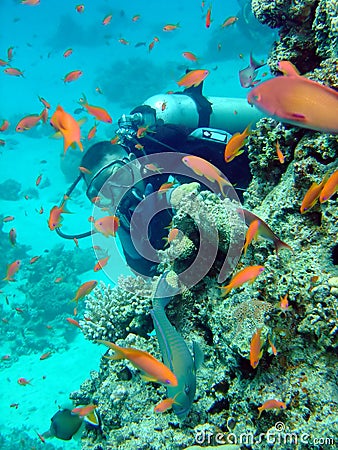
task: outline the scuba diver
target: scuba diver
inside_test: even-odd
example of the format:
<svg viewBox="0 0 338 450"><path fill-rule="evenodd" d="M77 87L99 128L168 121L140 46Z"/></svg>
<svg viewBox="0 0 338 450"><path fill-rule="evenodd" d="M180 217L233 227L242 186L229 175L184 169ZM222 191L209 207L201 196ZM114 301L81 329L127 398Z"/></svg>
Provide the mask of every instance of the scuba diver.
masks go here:
<svg viewBox="0 0 338 450"><path fill-rule="evenodd" d="M116 215L120 221L117 232L127 264L138 275L151 277L156 274L157 265L156 250L163 249L164 239L168 233L166 229L172 218L170 199L173 189L180 189L180 184L194 181L191 170L183 171L182 152L203 158L218 168L239 189L245 190L251 180L248 159L245 153L236 158L229 164L224 162L224 147L233 133L244 130L249 123L253 124L261 118L261 113L250 107L244 98L205 97L202 93L202 83L197 87L186 88L183 92L155 95L119 119L116 134L118 141L114 146L108 141L95 143L85 152L80 165L86 170L81 172L65 195L69 197L80 180L84 180L87 198L98 206ZM66 239L83 238L94 234L95 230L79 234L68 234L56 228L57 234ZM164 195L150 196L159 190ZM142 200L149 197L153 199L143 204ZM152 254L150 248L155 249ZM151 254L149 258L144 254Z"/></svg>

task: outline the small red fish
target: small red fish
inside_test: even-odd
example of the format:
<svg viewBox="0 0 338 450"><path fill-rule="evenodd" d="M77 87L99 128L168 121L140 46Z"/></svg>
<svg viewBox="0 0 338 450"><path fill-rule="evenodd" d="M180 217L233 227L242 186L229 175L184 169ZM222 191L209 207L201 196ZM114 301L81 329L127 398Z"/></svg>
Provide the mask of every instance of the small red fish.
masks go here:
<svg viewBox="0 0 338 450"><path fill-rule="evenodd" d="M163 170L163 168L158 167L158 165L157 164L149 163L150 164L145 164L145 168L153 172L161 174Z"/></svg>
<svg viewBox="0 0 338 450"><path fill-rule="evenodd" d="M258 419L261 415L261 414L264 410L268 410L275 409L282 410L286 409L286 405L285 403L278 400L272 399L265 401L264 404L262 406L258 407L259 412Z"/></svg>
<svg viewBox="0 0 338 450"><path fill-rule="evenodd" d="M28 380L25 378L22 377L17 380L17 381L19 385L25 386L32 383L30 382L33 380Z"/></svg>
<svg viewBox="0 0 338 450"><path fill-rule="evenodd" d="M97 124L95 123L91 129L89 131L87 137L88 140L90 140L94 138L97 131Z"/></svg>
<svg viewBox="0 0 338 450"><path fill-rule="evenodd" d="M4 119L0 127L0 132L3 132L7 130L10 124L9 121Z"/></svg>
<svg viewBox="0 0 338 450"><path fill-rule="evenodd" d="M101 258L96 264L93 269L95 273L96 272L100 270L108 263L109 257L108 255L107 257Z"/></svg>
<svg viewBox="0 0 338 450"><path fill-rule="evenodd" d="M71 301L78 303L78 301L88 295L97 285L97 281L95 280L91 281L89 281L82 284L78 289L75 296Z"/></svg>
<svg viewBox="0 0 338 450"><path fill-rule="evenodd" d="M102 24L106 26L107 25L111 22L112 16L112 14L108 14L107 17L106 15L102 22Z"/></svg>
<svg viewBox="0 0 338 450"><path fill-rule="evenodd" d="M42 97L38 96L38 97L40 101L44 106L45 108L50 109L51 107L49 102L47 101Z"/></svg>
<svg viewBox="0 0 338 450"><path fill-rule="evenodd" d="M79 322L74 319L70 318L66 318L67 321L71 324L81 329L81 327L79 323Z"/></svg>
<svg viewBox="0 0 338 450"><path fill-rule="evenodd" d="M277 156L279 160L280 163L283 164L284 164L285 160L285 158L280 148L280 146L278 141L277 139L275 146L276 144L276 150Z"/></svg>
<svg viewBox="0 0 338 450"><path fill-rule="evenodd" d="M21 4L27 4L25 5L35 6L39 4L40 4L40 0L21 0Z"/></svg>
<svg viewBox="0 0 338 450"><path fill-rule="evenodd" d="M40 174L37 178L35 182L36 186L39 186L40 182L41 184L42 174Z"/></svg>
<svg viewBox="0 0 338 450"><path fill-rule="evenodd" d="M277 354L278 353L276 348L273 342L269 339L268 339L273 355L276 356Z"/></svg>
<svg viewBox="0 0 338 450"><path fill-rule="evenodd" d="M81 417L85 417L97 408L97 405L91 404L81 407L78 407L71 410L71 413L79 415Z"/></svg>
<svg viewBox="0 0 338 450"><path fill-rule="evenodd" d="M196 69L198 70L193 70L185 74L181 79L177 81L178 86L183 86L186 88L192 87L192 86L196 87L209 75L209 71L208 70L200 69Z"/></svg>
<svg viewBox="0 0 338 450"><path fill-rule="evenodd" d="M83 13L85 8L83 4L80 4L75 7L75 8L78 13Z"/></svg>
<svg viewBox="0 0 338 450"><path fill-rule="evenodd" d="M193 62L197 62L198 60L198 59L193 53L189 52L184 52L183 51L182 56L188 60Z"/></svg>
<svg viewBox="0 0 338 450"><path fill-rule="evenodd" d="M7 51L7 55L8 61L11 61L13 57L13 53L14 47L9 47Z"/></svg>
<svg viewBox="0 0 338 450"><path fill-rule="evenodd" d="M47 352L41 355L39 359L42 360L44 360L48 358L52 355L52 352L50 351Z"/></svg>
<svg viewBox="0 0 338 450"><path fill-rule="evenodd" d="M9 233L9 240L12 246L15 246L17 237L16 229L15 228L11 228L11 229Z"/></svg>
<svg viewBox="0 0 338 450"><path fill-rule="evenodd" d="M63 78L64 83L68 83L77 80L81 75L82 77L83 73L81 70L74 70L65 75L64 80Z"/></svg>
<svg viewBox="0 0 338 450"><path fill-rule="evenodd" d="M91 174L91 171L88 169L82 166L79 166L79 169L82 173Z"/></svg>
<svg viewBox="0 0 338 450"><path fill-rule="evenodd" d="M62 223L61 224L62 220L61 214L65 212L64 207L64 201L60 207L56 206L53 207L50 212L49 218L47 222L50 230L52 231L56 228L57 228L61 227Z"/></svg>
<svg viewBox="0 0 338 450"><path fill-rule="evenodd" d="M264 266L258 265L246 267L235 274L228 285L220 287L223 291L221 295L224 296L228 294L232 289L242 286L245 282L253 283L256 278L264 271Z"/></svg>
<svg viewBox="0 0 338 450"><path fill-rule="evenodd" d="M228 18L223 22L224 23L220 26L223 28L227 27L231 25L232 25L237 22L238 18L239 17L233 16L232 16Z"/></svg>
<svg viewBox="0 0 338 450"><path fill-rule="evenodd" d="M12 67L4 69L4 73L5 73L12 76L21 77L19 76L23 77L24 76L22 71L20 69L16 68L10 68Z"/></svg>
<svg viewBox="0 0 338 450"><path fill-rule="evenodd" d="M72 48L70 48L66 50L63 54L64 57L66 58L70 56L73 52Z"/></svg>
<svg viewBox="0 0 338 450"><path fill-rule="evenodd" d="M31 264L35 263L40 257L41 256L35 256L31 258L29 262Z"/></svg>
<svg viewBox="0 0 338 450"><path fill-rule="evenodd" d="M103 108L98 106L90 105L88 103L86 98L84 94L82 94L83 96L79 101L80 105L84 107L87 111L88 113L92 115L98 120L107 123L112 123L112 119L108 112Z"/></svg>
<svg viewBox="0 0 338 450"><path fill-rule="evenodd" d="M7 216L3 218L3 221L4 223L12 221L15 219L14 216Z"/></svg>
<svg viewBox="0 0 338 450"><path fill-rule="evenodd" d="M22 132L30 129L34 127L40 122L41 118L41 114L32 114L24 117L20 120L16 126L16 132Z"/></svg>
<svg viewBox="0 0 338 450"><path fill-rule="evenodd" d="M95 221L94 224L96 230L103 234L106 237L112 236L114 237L119 226L119 221L118 217L114 216L107 216L102 218Z"/></svg>
<svg viewBox="0 0 338 450"><path fill-rule="evenodd" d="M179 29L179 23L175 24L168 24L163 27L162 30L166 32L172 31L177 29L178 27Z"/></svg>
<svg viewBox="0 0 338 450"><path fill-rule="evenodd" d="M250 364L252 368L256 369L262 356L263 352L261 348L262 348L261 335L261 329L257 329L257 331L253 334L250 345Z"/></svg>
<svg viewBox="0 0 338 450"><path fill-rule="evenodd" d="M46 442L45 437L36 431L37 434L42 443L45 443Z"/></svg>
<svg viewBox="0 0 338 450"><path fill-rule="evenodd" d="M327 180L320 194L319 199L320 203L323 203L330 199L337 191L338 189L338 170L336 170Z"/></svg>
<svg viewBox="0 0 338 450"><path fill-rule="evenodd" d="M207 11L205 23L206 28L209 28L211 24L211 13L212 11L211 4Z"/></svg>
<svg viewBox="0 0 338 450"><path fill-rule="evenodd" d="M172 408L173 404L179 404L179 403L175 401L176 397L180 394L178 393L172 398L166 398L157 404L154 408L154 412L158 413L162 413Z"/></svg>
<svg viewBox="0 0 338 450"><path fill-rule="evenodd" d="M7 273L5 278L2 279L11 282L9 281L14 281L12 277L19 269L21 264L21 262L20 260L16 260L7 266Z"/></svg>

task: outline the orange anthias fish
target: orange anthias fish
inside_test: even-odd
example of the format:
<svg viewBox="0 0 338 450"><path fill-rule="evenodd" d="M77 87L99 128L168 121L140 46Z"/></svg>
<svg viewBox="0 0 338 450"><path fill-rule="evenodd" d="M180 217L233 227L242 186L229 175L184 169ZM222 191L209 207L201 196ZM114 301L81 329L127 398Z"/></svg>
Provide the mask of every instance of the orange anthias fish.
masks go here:
<svg viewBox="0 0 338 450"><path fill-rule="evenodd" d="M97 124L95 123L91 129L89 131L87 137L88 140L90 140L94 138L96 134L97 130Z"/></svg>
<svg viewBox="0 0 338 450"><path fill-rule="evenodd" d="M71 301L78 303L79 300L83 298L87 295L96 287L97 283L97 281L93 280L94 281L89 281L82 284L78 289L75 296Z"/></svg>
<svg viewBox="0 0 338 450"><path fill-rule="evenodd" d="M317 202L317 201L320 197L322 191L326 182L328 179L328 175L325 175L323 179L320 184L319 184L314 181L306 193L302 201L300 209L301 214L303 214L310 210Z"/></svg>
<svg viewBox="0 0 338 450"><path fill-rule="evenodd" d="M15 130L18 132L22 132L30 129L34 127L40 122L41 118L41 114L32 114L24 117L19 121L17 125Z"/></svg>
<svg viewBox="0 0 338 450"><path fill-rule="evenodd" d="M224 159L227 163L231 161L237 156L238 156L244 152L243 146L244 146L246 142L246 138L249 136L250 132L250 128L251 124L250 123L242 133L237 132L232 136L226 145L224 153Z"/></svg>
<svg viewBox="0 0 338 450"><path fill-rule="evenodd" d="M275 399L271 399L264 402L264 404L262 406L258 407L259 413L258 418L260 417L262 412L265 410L269 410L274 409L283 410L287 407L285 403L281 401Z"/></svg>
<svg viewBox="0 0 338 450"><path fill-rule="evenodd" d="M77 407L71 410L71 413L79 415L80 417L84 417L88 415L92 412L97 408L97 405L94 404L90 404L85 406L79 407Z"/></svg>
<svg viewBox="0 0 338 450"><path fill-rule="evenodd" d="M276 151L278 159L281 164L284 164L285 160L285 158L280 148L280 146L278 141L277 139L275 146L276 144Z"/></svg>
<svg viewBox="0 0 338 450"><path fill-rule="evenodd" d="M107 17L106 15L102 22L102 24L106 26L107 25L111 22L112 16L112 14L108 14Z"/></svg>
<svg viewBox="0 0 338 450"><path fill-rule="evenodd" d="M209 28L211 24L211 15L212 9L211 5L210 5L207 11L205 22L206 29L207 28Z"/></svg>
<svg viewBox="0 0 338 450"><path fill-rule="evenodd" d="M257 331L253 334L250 345L250 364L252 368L256 369L262 356L263 352L261 349L262 345L261 338L261 329L257 329Z"/></svg>
<svg viewBox="0 0 338 450"><path fill-rule="evenodd" d="M14 281L13 277L14 275L19 269L21 265L21 261L20 260L16 260L7 266L7 270L6 277L2 279L4 280L2 281L9 281L7 282Z"/></svg>
<svg viewBox="0 0 338 450"><path fill-rule="evenodd" d="M4 73L5 73L12 76L23 77L23 71L17 68L13 68L12 67L4 69Z"/></svg>
<svg viewBox="0 0 338 450"><path fill-rule="evenodd" d="M127 359L137 368L143 372L143 379L147 381L152 381L168 386L176 387L178 384L177 378L170 369L147 352L132 348L122 348L113 343L99 339L97 342L104 344L115 352L114 356L106 357L109 359L116 360Z"/></svg>
<svg viewBox="0 0 338 450"><path fill-rule="evenodd" d="M7 130L10 124L8 120L4 119L0 127L0 132L3 132Z"/></svg>
<svg viewBox="0 0 338 450"><path fill-rule="evenodd" d="M76 143L79 147L82 152L83 150L83 146L81 140L81 136L80 127L77 121L59 105L58 105L56 110L52 116L50 122L53 127L61 133L64 139L64 155L70 146L74 147Z"/></svg>
<svg viewBox="0 0 338 450"><path fill-rule="evenodd" d="M51 107L49 102L47 101L42 97L38 96L39 100L44 106L45 108L50 109Z"/></svg>
<svg viewBox="0 0 338 450"><path fill-rule="evenodd" d="M56 206L53 207L50 212L49 218L47 222L50 230L52 231L56 228L57 228L61 227L62 223L61 225L62 219L61 214L69 212L65 209L65 202L63 202L60 207Z"/></svg>
<svg viewBox="0 0 338 450"><path fill-rule="evenodd" d="M299 75L297 70L289 61L281 61L279 64L285 74L268 80L253 88L248 95L248 102L256 107L274 119L293 125L326 133L338 134L338 92L328 87Z"/></svg>
<svg viewBox="0 0 338 450"><path fill-rule="evenodd" d="M233 16L232 16L228 18L223 22L224 23L220 26L223 28L227 27L231 25L232 25L237 22L238 18L239 17Z"/></svg>
<svg viewBox="0 0 338 450"><path fill-rule="evenodd" d="M284 242L280 239L278 237L271 229L263 220L253 213L245 209L237 208L238 213L243 214L246 225L249 226L255 220L259 220L259 231L258 236L259 236L265 239L273 242L277 255L281 248L285 248L293 252L293 250L291 246Z"/></svg>
<svg viewBox="0 0 338 450"><path fill-rule="evenodd" d="M119 219L115 216L107 216L102 218L95 221L94 224L96 230L103 234L106 237L112 236L114 237L119 226Z"/></svg>
<svg viewBox="0 0 338 450"><path fill-rule="evenodd" d="M63 55L66 59L68 57L73 53L73 49L72 48L68 48L63 54Z"/></svg>
<svg viewBox="0 0 338 450"><path fill-rule="evenodd" d="M192 87L192 86L196 87L209 75L209 71L207 70L201 69L197 69L189 72L184 75L177 83L179 86L183 86L186 88Z"/></svg>
<svg viewBox="0 0 338 450"><path fill-rule="evenodd" d="M82 77L83 73L81 70L74 70L65 75L64 80L63 78L64 83L68 83L77 80L81 75Z"/></svg>
<svg viewBox="0 0 338 450"><path fill-rule="evenodd" d="M338 170L336 170L328 179L325 184L320 194L319 199L320 203L323 203L330 199L337 191L338 189Z"/></svg>
<svg viewBox="0 0 338 450"><path fill-rule="evenodd" d="M86 98L84 94L82 94L83 96L79 101L80 105L84 107L88 112L88 113L92 115L98 120L107 123L112 123L112 119L108 112L104 109L104 108L92 105L89 105Z"/></svg>
<svg viewBox="0 0 338 450"><path fill-rule="evenodd" d="M280 301L278 307L279 305L280 310L285 313L291 309L290 305L289 307L288 294L287 294L283 297L281 297Z"/></svg>
<svg viewBox="0 0 338 450"><path fill-rule="evenodd" d="M50 351L47 352L41 355L39 359L42 360L44 360L48 358L52 355L52 352Z"/></svg>
<svg viewBox="0 0 338 450"><path fill-rule="evenodd" d="M85 8L83 4L80 4L75 7L75 8L78 13L83 13Z"/></svg>
<svg viewBox="0 0 338 450"><path fill-rule="evenodd" d="M176 402L176 397L181 393L179 392L172 398L166 398L157 404L154 408L154 412L158 413L162 413L172 408L173 404L178 404L180 403Z"/></svg>
<svg viewBox="0 0 338 450"><path fill-rule="evenodd" d="M206 177L209 181L218 183L221 192L223 196L225 196L224 189L225 186L231 186L231 183L222 177L222 173L213 165L204 159L193 155L189 155L182 158L183 163L195 172L197 175Z"/></svg>
<svg viewBox="0 0 338 450"><path fill-rule="evenodd" d="M79 323L79 322L74 319L70 318L66 318L67 321L71 324L81 329L81 327Z"/></svg>
<svg viewBox="0 0 338 450"><path fill-rule="evenodd" d="M15 246L16 245L17 233L15 228L11 228L10 232L9 233L9 240L12 246Z"/></svg>
<svg viewBox="0 0 338 450"><path fill-rule="evenodd" d="M245 255L248 247L253 240L257 240L259 233L260 220L254 220L250 225L247 230L245 243L243 248L244 252L244 256Z"/></svg>
<svg viewBox="0 0 338 450"><path fill-rule="evenodd" d="M175 30L180 27L179 24L179 23L175 24L168 24L163 27L162 30L166 32Z"/></svg>
<svg viewBox="0 0 338 450"><path fill-rule="evenodd" d="M193 62L197 62L198 60L198 59L193 53L189 52L184 52L183 51L182 56L188 60Z"/></svg>
<svg viewBox="0 0 338 450"><path fill-rule="evenodd" d="M241 286L248 281L251 285L260 273L262 273L265 268L259 264L255 266L250 266L245 268L241 270L236 274L233 277L228 285L220 287L222 290L222 297L226 295L233 289Z"/></svg>
<svg viewBox="0 0 338 450"><path fill-rule="evenodd" d="M98 272L100 270L105 266L106 266L110 257L111 256L106 256L108 257L104 257L99 260L98 261L95 265L93 269L94 272Z"/></svg>
<svg viewBox="0 0 338 450"><path fill-rule="evenodd" d="M17 380L18 384L25 386L32 383L30 382L33 380L28 380L25 378L22 377Z"/></svg>

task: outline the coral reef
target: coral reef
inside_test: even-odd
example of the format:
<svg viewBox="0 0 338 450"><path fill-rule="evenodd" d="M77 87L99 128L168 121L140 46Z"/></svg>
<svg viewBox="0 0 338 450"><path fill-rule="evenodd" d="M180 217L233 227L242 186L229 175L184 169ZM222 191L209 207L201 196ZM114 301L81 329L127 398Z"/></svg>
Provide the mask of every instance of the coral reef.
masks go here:
<svg viewBox="0 0 338 450"><path fill-rule="evenodd" d="M118 339L124 339L130 332L145 336L151 322L148 316L149 309L151 305L149 298L151 291L150 286L140 277L136 278L119 276L118 285L113 287L106 286L101 282L100 284L86 300L86 308L84 316L90 320L81 320L82 330L86 338L90 340L106 340L114 342Z"/></svg>
<svg viewBox="0 0 338 450"><path fill-rule="evenodd" d="M4 200L13 201L19 200L19 195L21 188L21 183L13 179L8 179L6 180L0 184L0 199Z"/></svg>
<svg viewBox="0 0 338 450"><path fill-rule="evenodd" d="M233 290L224 298L220 295L217 274L224 261L224 255L233 236L236 223L229 219L229 200L221 200L208 191L199 192L198 186L182 188L174 206L173 226L180 229L182 236L161 253L161 270L173 269L178 272L187 268L194 259L200 242L198 229L208 234L209 227L217 230L221 245L210 271L199 283L176 296L167 308L168 317L188 343L197 339L205 354L205 361L197 376L197 390L194 404L187 420L181 423L171 411L156 416L152 409L164 396L163 388L148 384L141 384L134 369L124 362L102 360L99 372L94 372L71 397L78 403L97 402L102 421L102 435L88 430L83 438L83 449L117 448L122 449L181 449L194 444L242 444L263 450L285 448L313 449L332 448L337 442L338 391L336 374L338 337L337 319L338 307L338 206L336 196L301 215L299 208L305 193L314 181L318 182L337 169L338 137L280 124L270 118L261 119L249 138L248 151L251 163L252 181L244 196L244 206L266 221L275 233L292 247L293 251L283 249L276 255L270 242L260 239L249 247L235 270L252 265L264 265L265 270L255 282ZM252 6L256 16L261 22L279 28L280 41L276 43L269 59L270 69L275 72L279 60L288 59L311 78L337 88L337 2L333 0L276 0L252 0ZM152 327L147 314L151 299L135 286L135 292L105 289L106 295L96 292L89 301L100 327L88 321L85 333L91 338L106 336L113 340L121 337L120 345L141 348L159 357L156 339L149 332ZM256 369L251 366L249 360L251 338L257 329L261 329L262 356ZM286 403L284 411L266 411L258 418L258 409L267 399L277 399ZM276 158L277 141L286 157L283 165ZM287 294L290 308L281 311L280 301ZM194 211L196 197L200 203L198 212ZM94 307L97 294L99 306ZM103 308L102 316L96 308Z"/></svg>
<svg viewBox="0 0 338 450"><path fill-rule="evenodd" d="M79 286L81 282L79 275L92 268L95 261L90 249L84 250L77 248L73 251L65 251L63 245L54 246L50 252L42 254L34 264L29 264L30 257L24 252L23 247L18 244L7 253L11 260L22 259L22 266L18 274L16 283L12 283L15 290L6 295L6 304L2 308L2 324L0 335L4 341L9 343L8 351L12 357L4 363L11 364L21 355L26 355L35 352L66 349L71 341L75 338L77 331L73 326L60 326L68 316L73 315L74 305L70 301L74 296L74 286ZM0 233L0 249L8 247L1 245L2 241ZM79 304L78 309L80 313L83 306ZM17 332L18 328L21 332Z"/></svg>

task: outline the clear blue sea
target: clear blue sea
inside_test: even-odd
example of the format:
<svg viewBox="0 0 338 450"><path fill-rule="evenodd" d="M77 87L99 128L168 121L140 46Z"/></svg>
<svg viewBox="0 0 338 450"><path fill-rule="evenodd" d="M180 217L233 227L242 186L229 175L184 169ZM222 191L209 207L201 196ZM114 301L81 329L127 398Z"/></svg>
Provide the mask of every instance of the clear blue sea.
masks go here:
<svg viewBox="0 0 338 450"><path fill-rule="evenodd" d="M0 68L0 124L7 119L11 125L0 136L4 142L0 147L0 280L6 276L6 266L18 259L22 263L12 282L0 281L0 334L2 342L0 360L0 434L11 443L14 435L20 449L38 448L42 445L36 433L48 430L51 418L60 406L67 405L69 393L78 389L91 370L97 370L104 350L84 339L80 330L67 322L66 317L74 317L71 299L81 283L93 279L114 284L120 274L130 273L125 263L117 264L110 258L112 277L106 275L104 270L93 272L96 259L90 238L81 240L78 248L72 240L65 241L47 227L50 209L61 202L63 195L77 174L81 152L71 149L64 156L62 140L52 138L54 132L48 121L23 132L17 132L16 127L21 118L42 112L41 96L50 103L49 118L59 104L77 119L86 116L87 122L80 127L85 151L91 144L86 137L95 119L83 111L78 114L79 100L84 92L90 103L106 109L114 120L111 124L100 122L93 142L114 138L118 118L154 95L177 89L176 82L189 67L207 69L211 72L204 84L205 96L246 97L247 90L241 87L238 72L249 64L250 51L259 59L266 59L274 34L270 31L261 34L261 39L253 39L249 30L239 23L220 29L226 17L238 15L239 4L236 0L212 1L212 21L209 29L204 25L208 3L202 8L201 1L129 0L86 0L83 13L76 12L77 0L41 0L39 5L27 5L15 0L1 0L0 59L6 63ZM71 233L88 231L92 207L80 185L66 206L73 213L64 218L63 231ZM63 442L55 439L48 441L48 448L80 449L78 441ZM79 69L83 74L76 80L64 83L65 75ZM198 57L198 63L188 62L181 53L190 51ZM170 32L161 31L166 24L179 24L178 28ZM14 228L17 236L15 244L9 242L9 232ZM20 76L3 72L9 68L20 70ZM79 304L77 317L81 317L84 308L83 300ZM21 377L31 382L25 387L17 383ZM150 52L148 47L156 35L158 41ZM112 18L109 24L103 25L102 21L110 13ZM43 361L39 357L50 350L52 355ZM66 49L73 49L68 57L63 56ZM12 47L12 55L8 61L8 49ZM32 257L40 257L32 263ZM41 174L41 183L36 181Z"/></svg>

